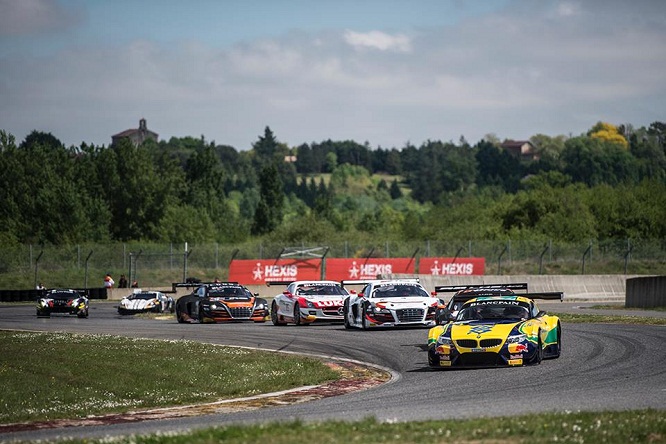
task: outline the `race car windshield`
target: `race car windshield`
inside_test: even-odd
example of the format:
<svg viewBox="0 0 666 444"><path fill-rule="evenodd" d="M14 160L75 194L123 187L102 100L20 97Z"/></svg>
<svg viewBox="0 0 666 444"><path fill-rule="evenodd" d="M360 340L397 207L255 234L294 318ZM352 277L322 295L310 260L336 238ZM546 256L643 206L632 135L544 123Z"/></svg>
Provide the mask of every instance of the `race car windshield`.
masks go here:
<svg viewBox="0 0 666 444"><path fill-rule="evenodd" d="M63 299L76 298L80 296L80 295L70 292L55 292L47 294L49 295L47 296L51 298Z"/></svg>
<svg viewBox="0 0 666 444"><path fill-rule="evenodd" d="M129 297L130 299L143 300L148 300L155 299L157 296L155 294L149 293L136 293L138 294L134 294Z"/></svg>
<svg viewBox="0 0 666 444"><path fill-rule="evenodd" d="M303 286L299 287L296 291L298 295L334 296L345 296L348 294L341 287L334 285L322 285L318 286Z"/></svg>
<svg viewBox="0 0 666 444"><path fill-rule="evenodd" d="M508 304L478 304L467 306L460 311L456 319L457 321L480 320L507 320L516 321L528 319L528 308L522 305Z"/></svg>
<svg viewBox="0 0 666 444"><path fill-rule="evenodd" d="M395 285L390 285L377 287L373 292L372 297L376 298L407 297L429 297L428 293L421 287L414 285L402 285L399 284Z"/></svg>
<svg viewBox="0 0 666 444"><path fill-rule="evenodd" d="M237 287L228 287L224 288L214 288L209 291L209 296L212 297L230 298L237 299L242 298L249 299L250 297L244 289Z"/></svg>

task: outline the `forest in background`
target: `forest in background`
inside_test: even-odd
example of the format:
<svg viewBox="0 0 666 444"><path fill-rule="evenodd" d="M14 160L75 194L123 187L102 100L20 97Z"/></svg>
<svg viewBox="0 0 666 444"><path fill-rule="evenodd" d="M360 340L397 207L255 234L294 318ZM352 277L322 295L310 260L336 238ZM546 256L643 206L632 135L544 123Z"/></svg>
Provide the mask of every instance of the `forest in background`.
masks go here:
<svg viewBox="0 0 666 444"><path fill-rule="evenodd" d="M297 243L320 244L346 239L356 242L441 240L454 239L493 240L553 240L572 242L615 239L666 239L666 123L656 122L641 128L599 122L583 135L553 137L540 134L531 137L540 159L526 162L500 148L500 141L491 134L472 146L462 137L457 143L427 140L420 145L386 149L350 141L326 141L290 146L280 141L268 126L247 152L194 137L172 138L167 141L147 141L136 147L128 139L110 147L86 145L65 147L53 134L34 131L18 144L11 134L0 130L0 242L4 245L68 245L90 242L214 242L229 246L259 239L289 245Z"/></svg>

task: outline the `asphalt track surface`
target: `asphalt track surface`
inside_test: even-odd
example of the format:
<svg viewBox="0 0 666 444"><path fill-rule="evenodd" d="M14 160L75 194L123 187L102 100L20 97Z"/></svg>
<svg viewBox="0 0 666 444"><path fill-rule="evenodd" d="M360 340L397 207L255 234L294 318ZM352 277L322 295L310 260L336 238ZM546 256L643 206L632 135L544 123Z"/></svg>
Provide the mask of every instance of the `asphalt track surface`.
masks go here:
<svg viewBox="0 0 666 444"><path fill-rule="evenodd" d="M514 415L534 412L622 410L649 408L666 410L666 327L612 324L562 323L562 356L558 359L545 361L540 365L527 367L453 370L433 370L427 367L426 341L427 329L399 329L368 331L345 330L342 324L274 327L271 323L195 324L178 324L175 319L161 320L117 315L114 302L92 301L88 320L59 314L48 318L36 318L34 305L0 305L0 329L9 329L107 334L160 339L185 339L211 343L255 347L264 349L340 357L369 363L391 370L394 378L388 383L365 390L303 403L232 413L219 413L192 417L118 424L24 431L0 434L0 441L76 438L96 438L184 430L219 425L296 420L317 421L332 419L352 421L370 417L383 421L404 421ZM546 311L603 313L607 311L587 310L582 304L540 304ZM615 314L665 317L665 312L629 312L622 310L608 310Z"/></svg>

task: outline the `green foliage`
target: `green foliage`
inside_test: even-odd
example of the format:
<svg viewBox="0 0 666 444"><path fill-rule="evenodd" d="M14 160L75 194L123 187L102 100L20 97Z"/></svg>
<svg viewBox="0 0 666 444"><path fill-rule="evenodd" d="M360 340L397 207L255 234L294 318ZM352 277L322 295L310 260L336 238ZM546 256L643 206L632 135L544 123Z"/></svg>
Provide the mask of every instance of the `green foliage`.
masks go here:
<svg viewBox="0 0 666 444"><path fill-rule="evenodd" d="M574 181L584 183L590 186L605 184L615 185L625 182L636 182L638 177L638 165L635 158L625 149L621 145L598 138L584 137L578 137L567 140L561 158L563 165L563 172L569 175Z"/></svg>
<svg viewBox="0 0 666 444"><path fill-rule="evenodd" d="M259 179L260 187L260 199L256 210L252 227L252 234L259 235L270 233L282 222L284 201L283 186L275 164L270 164L261 171Z"/></svg>
<svg viewBox="0 0 666 444"><path fill-rule="evenodd" d="M53 135L34 131L18 146L12 135L0 130L0 239L7 243L60 245L104 241L218 242L229 244L246 241L253 236L285 237L285 242L295 241L296 234L320 240L334 226L335 236L371 240L421 241L425 239L468 238L483 240L519 238L568 240L627 238L665 238L666 124L656 121L647 128L598 124L588 134L574 137L536 135L531 138L542 158L526 163L499 148L499 138L489 136L472 147L462 137L458 145L429 140L418 147L407 143L402 149L375 149L350 141L326 141L290 148L278 141L268 125L251 150L241 151L200 138L183 137L157 143L151 140L137 147L125 140L109 148L83 145L67 148ZM314 236L289 225L305 220L320 227ZM628 149L613 139L615 133L627 139Z"/></svg>

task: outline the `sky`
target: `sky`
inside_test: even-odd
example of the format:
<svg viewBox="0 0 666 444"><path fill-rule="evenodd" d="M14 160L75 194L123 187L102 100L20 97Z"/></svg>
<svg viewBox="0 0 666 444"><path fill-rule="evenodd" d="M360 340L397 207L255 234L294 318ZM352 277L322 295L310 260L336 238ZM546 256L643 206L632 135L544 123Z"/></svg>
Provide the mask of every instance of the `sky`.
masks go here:
<svg viewBox="0 0 666 444"><path fill-rule="evenodd" d="M221 0L0 0L0 129L14 135L18 144L33 130L50 133L69 146L83 143L109 146L113 134L138 127L140 118L164 141L174 137L193 137L242 150L251 149L269 126L278 141L292 147L329 140L368 143L371 148L400 148L436 140L458 143L463 136L472 145L490 135L503 139L525 140L536 134L575 136L585 133L599 121L645 128L655 121L666 122L666 0L649 0Z"/></svg>

